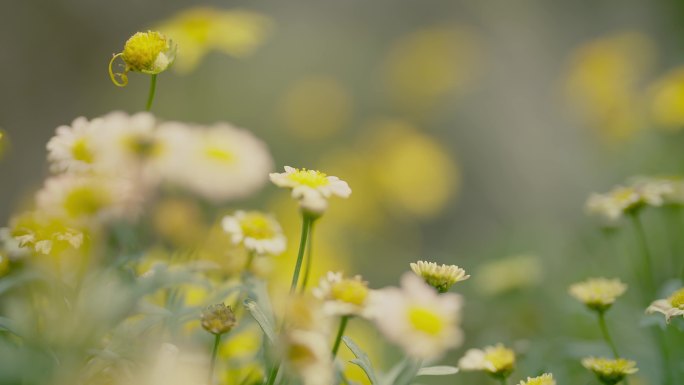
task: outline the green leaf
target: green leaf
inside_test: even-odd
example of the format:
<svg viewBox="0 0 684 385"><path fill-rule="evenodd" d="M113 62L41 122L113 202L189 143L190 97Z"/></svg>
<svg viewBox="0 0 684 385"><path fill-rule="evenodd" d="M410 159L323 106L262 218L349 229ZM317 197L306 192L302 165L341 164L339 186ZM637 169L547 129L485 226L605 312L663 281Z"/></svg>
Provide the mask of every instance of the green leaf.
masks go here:
<svg viewBox="0 0 684 385"><path fill-rule="evenodd" d="M244 305L251 315L256 321L259 325L264 333L272 344L275 340L275 333L274 326L271 320L255 301L249 299L244 301Z"/></svg>
<svg viewBox="0 0 684 385"><path fill-rule="evenodd" d="M372 365L368 356L350 337L344 336L343 340L345 344L352 352L356 358L350 361L353 364L361 368L365 373L368 378L372 384L380 384L378 380Z"/></svg>
<svg viewBox="0 0 684 385"><path fill-rule="evenodd" d="M450 375L458 373L459 369L455 367L451 366L432 366L430 367L426 367L419 369L417 375L420 376L435 376Z"/></svg>

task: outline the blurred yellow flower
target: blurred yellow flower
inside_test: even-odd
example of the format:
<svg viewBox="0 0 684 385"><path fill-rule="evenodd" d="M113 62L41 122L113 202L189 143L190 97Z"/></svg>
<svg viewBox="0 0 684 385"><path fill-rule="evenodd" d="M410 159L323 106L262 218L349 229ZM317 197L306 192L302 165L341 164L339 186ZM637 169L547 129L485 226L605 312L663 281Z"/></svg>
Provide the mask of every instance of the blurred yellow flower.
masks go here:
<svg viewBox="0 0 684 385"><path fill-rule="evenodd" d="M452 285L458 282L468 279L470 276L466 274L465 270L455 265L448 265L442 264L441 266L433 262L419 261L415 263L410 263L411 270L417 275L424 279L427 284L435 288L441 293L447 292Z"/></svg>
<svg viewBox="0 0 684 385"><path fill-rule="evenodd" d="M498 345L485 347L484 349L469 349L459 361L458 365L462 370L477 371L484 371L498 378L506 378L511 374L515 367L516 357L514 351L501 344L496 344Z"/></svg>
<svg viewBox="0 0 684 385"><path fill-rule="evenodd" d="M626 376L637 372L636 363L633 361L621 358L613 359L589 357L582 360L582 365L589 370L593 372L602 383L606 385L614 385L623 380Z"/></svg>
<svg viewBox="0 0 684 385"><path fill-rule="evenodd" d="M383 71L389 95L405 108L421 112L433 106L442 97L453 91L462 91L468 88L479 73L481 65L481 46L476 33L472 28L460 25L435 26L419 30L401 38L394 44L385 60Z"/></svg>
<svg viewBox="0 0 684 385"><path fill-rule="evenodd" d="M350 278L345 278L342 273L329 272L320 281L319 286L315 288L312 292L315 297L323 301L323 311L327 314L335 316L361 315L365 317L367 308L367 302L370 292L367 282L358 275Z"/></svg>
<svg viewBox="0 0 684 385"><path fill-rule="evenodd" d="M341 130L348 122L352 113L352 99L344 85L334 78L327 76L312 76L300 80L293 84L282 97L278 110L289 131L301 139L312 140L324 139Z"/></svg>
<svg viewBox="0 0 684 385"><path fill-rule="evenodd" d="M608 192L603 194L595 193L591 194L585 206L586 211L591 214L600 215L609 222L613 222L621 218L623 214L631 213L645 206L652 206L657 207L663 205L666 199L672 196L675 191L673 182L667 179L645 178L636 178L633 183L627 186L617 186Z"/></svg>
<svg viewBox="0 0 684 385"><path fill-rule="evenodd" d="M152 222L154 230L166 241L177 247L189 247L198 244L205 234L207 230L202 217L202 213L199 206L196 201L190 199L178 198L168 198L162 200L157 203L153 211Z"/></svg>
<svg viewBox="0 0 684 385"><path fill-rule="evenodd" d="M179 48L178 56L174 65L174 69L181 73L187 73L193 71L201 61L205 55L212 51L218 51L236 57L243 57L252 53L268 36L272 27L272 22L268 17L255 12L244 10L224 10L208 7L194 7L183 10L166 20L160 22L154 27L169 36L178 44Z"/></svg>
<svg viewBox="0 0 684 385"><path fill-rule="evenodd" d="M477 289L482 293L486 295L497 295L518 289L535 286L540 283L543 273L542 266L539 257L532 255L514 255L497 260L481 265L474 275L474 283Z"/></svg>
<svg viewBox="0 0 684 385"><path fill-rule="evenodd" d="M552 374L545 373L543 375L533 378L528 377L526 381L522 381L517 385L556 385L556 381L554 379Z"/></svg>
<svg viewBox="0 0 684 385"><path fill-rule="evenodd" d="M651 66L655 51L654 43L646 36L637 32L621 32L590 41L577 48L571 55L565 81L565 91L570 107L580 114L590 127L596 130L604 140L611 142L620 141L631 137L645 122L645 112L642 106L640 83Z"/></svg>
<svg viewBox="0 0 684 385"><path fill-rule="evenodd" d="M684 288L681 288L665 299L660 299L655 301L647 308L646 312L651 313L658 312L664 314L667 322L669 322L672 317L680 316L684 316Z"/></svg>
<svg viewBox="0 0 684 385"><path fill-rule="evenodd" d="M408 123L397 120L379 120L372 123L367 129L367 134L363 138L363 148L368 154L371 175L378 188L383 201L390 210L400 214L418 217L430 217L438 214L458 190L461 180L460 169L450 155L449 150L443 147L437 140L426 134L422 133Z"/></svg>
<svg viewBox="0 0 684 385"><path fill-rule="evenodd" d="M590 278L585 281L573 284L569 289L569 293L575 298L586 305L590 309L602 312L610 308L617 298L621 296L627 290L627 286L618 279L594 278Z"/></svg>
<svg viewBox="0 0 684 385"><path fill-rule="evenodd" d="M650 86L649 95L650 99L649 102L651 117L654 122L658 127L671 131L680 131L684 126L684 67L678 67L668 72L658 79Z"/></svg>

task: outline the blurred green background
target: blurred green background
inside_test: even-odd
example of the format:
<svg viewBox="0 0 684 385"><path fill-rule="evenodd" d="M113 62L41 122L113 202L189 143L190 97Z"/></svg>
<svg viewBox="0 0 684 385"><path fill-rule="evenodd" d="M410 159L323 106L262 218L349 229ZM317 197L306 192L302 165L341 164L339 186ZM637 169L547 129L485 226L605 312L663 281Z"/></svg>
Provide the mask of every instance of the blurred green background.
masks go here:
<svg viewBox="0 0 684 385"><path fill-rule="evenodd" d="M550 369L565 383L586 383L590 378L575 359L586 354L608 353L592 317L566 295L567 285L590 275L618 276L630 283L631 228L606 241L596 223L583 215L584 202L591 191L603 191L633 175L676 175L683 171L684 80L671 74L684 64L684 5L678 1L413 1L409 0L203 1L3 0L0 4L0 126L5 133L0 172L0 219L4 223L30 200L47 173L45 144L56 128L80 116L92 118L116 109L132 112L143 110L149 79L133 73L126 89L113 86L106 71L109 60L133 32L153 27L190 6L249 10L270 19L265 37L250 55L210 54L185 74L172 71L160 75L153 112L162 119L207 123L224 120L249 129L269 144L277 165L318 168L349 181L354 193L348 202L335 201L320 226L321 248L329 254L325 265L361 273L376 287L395 283L410 261L424 259L461 265L474 277L457 288L467 296L464 318L465 348L503 341L526 353L516 378ZM632 290L632 305L619 306L609 318L625 356L638 360L642 377L656 385L659 368L646 332L639 328L644 308ZM666 217L659 211L644 218L663 261L680 256L681 213ZM286 217L296 209L274 189L268 188L251 202L232 202L229 208L266 206ZM490 265L516 255L524 256L496 269ZM291 235L297 232L297 222L281 219ZM464 375L449 383L465 383L483 377ZM455 364L463 348L444 361ZM675 276L662 267L662 277Z"/></svg>

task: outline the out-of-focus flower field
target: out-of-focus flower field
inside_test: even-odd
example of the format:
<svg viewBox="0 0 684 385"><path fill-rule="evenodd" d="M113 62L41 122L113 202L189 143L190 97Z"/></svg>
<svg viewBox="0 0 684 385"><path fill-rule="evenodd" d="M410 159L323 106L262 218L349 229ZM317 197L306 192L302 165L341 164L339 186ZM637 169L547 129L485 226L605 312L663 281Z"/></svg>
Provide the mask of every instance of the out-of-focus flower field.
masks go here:
<svg viewBox="0 0 684 385"><path fill-rule="evenodd" d="M547 385L574 384L678 385L684 382L684 6L677 1L546 2L297 0L289 2L10 0L0 6L0 384L174 385L483 384Z"/></svg>

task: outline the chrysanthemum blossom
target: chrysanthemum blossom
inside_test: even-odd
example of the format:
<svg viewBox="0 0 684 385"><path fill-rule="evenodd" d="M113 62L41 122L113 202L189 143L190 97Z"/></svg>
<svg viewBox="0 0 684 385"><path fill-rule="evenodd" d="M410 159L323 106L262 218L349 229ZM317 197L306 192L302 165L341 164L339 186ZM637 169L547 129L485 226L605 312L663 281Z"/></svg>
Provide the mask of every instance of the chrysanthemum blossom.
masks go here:
<svg viewBox="0 0 684 385"><path fill-rule="evenodd" d="M552 374L546 373L539 376L533 378L529 377L528 376L527 380L522 381L517 385L556 385L556 382Z"/></svg>
<svg viewBox="0 0 684 385"><path fill-rule="evenodd" d="M641 180L637 179L634 183L628 186L617 186L607 193L601 194L595 193L590 196L586 204L586 211L590 214L598 215L611 222L618 220L625 214L633 212L645 206L649 206L658 207L664 204L666 197L674 192L674 187L670 181L657 179L649 179Z"/></svg>
<svg viewBox="0 0 684 385"><path fill-rule="evenodd" d="M441 266L433 262L420 261L410 264L412 271L417 275L424 279L426 283L438 290L441 294L447 292L452 285L456 283L470 278L463 269L455 265L450 265L442 264Z"/></svg>
<svg viewBox="0 0 684 385"><path fill-rule="evenodd" d="M402 276L401 283L401 288L386 288L374 292L370 299L370 312L379 329L388 340L400 346L408 356L418 359L435 359L440 357L448 350L459 346L462 342L463 336L460 327L460 313L462 305L462 300L460 295L450 293L440 294L413 273L407 273Z"/></svg>
<svg viewBox="0 0 684 385"><path fill-rule="evenodd" d="M596 278L590 278L585 281L573 284L569 289L569 294L586 305L590 309L602 312L610 308L617 298L626 292L627 286L618 279Z"/></svg>
<svg viewBox="0 0 684 385"><path fill-rule="evenodd" d="M636 362L622 358L614 359L589 357L582 360L582 365L587 369L593 372L602 383L606 385L614 385L623 380L626 376L637 372Z"/></svg>
<svg viewBox="0 0 684 385"><path fill-rule="evenodd" d="M323 301L323 311L332 316L368 316L368 302L371 292L366 282L360 276L348 277L344 277L342 273L338 272L328 272L325 277L321 279L318 287L314 288L312 292L315 297Z"/></svg>
<svg viewBox="0 0 684 385"><path fill-rule="evenodd" d="M651 313L658 312L664 314L667 322L669 323L672 317L680 316L684 316L684 288L681 288L665 299L660 299L655 301L647 308L646 312L650 314Z"/></svg>
<svg viewBox="0 0 684 385"><path fill-rule="evenodd" d="M224 231L230 235L232 243L238 245L243 245L245 249L256 253L260 255L280 255L285 251L286 245L286 238L283 234L282 229L278 222L270 215L257 211L243 211L239 210L232 215L225 216L222 220L222 226Z"/></svg>
<svg viewBox="0 0 684 385"><path fill-rule="evenodd" d="M471 371L483 371L497 378L506 378L511 374L515 367L516 357L514 351L501 344L496 344L498 345L485 347L484 349L469 349L459 361L458 365L462 370Z"/></svg>
<svg viewBox="0 0 684 385"><path fill-rule="evenodd" d="M116 85L122 87L128 84L127 73L131 71L154 75L158 74L164 71L172 64L175 59L176 47L171 40L159 32L155 31L149 31L145 32L137 32L126 41L122 52L113 55L109 65L109 71L112 82ZM122 73L115 73L113 68L114 62L120 56L125 65Z"/></svg>
<svg viewBox="0 0 684 385"><path fill-rule="evenodd" d="M302 210L314 215L321 215L327 208L327 199L334 195L342 198L346 198L350 196L351 190L348 183L334 176L329 176L317 170L300 169L284 166L285 173L271 173L270 178L273 183L280 187L292 189L292 196L299 201Z"/></svg>
<svg viewBox="0 0 684 385"><path fill-rule="evenodd" d="M99 156L97 145L97 135L101 134L94 123L89 121L83 117L79 117L72 122L71 126L61 126L57 128L56 135L49 140L47 144L48 156L51 171L56 172L73 172L77 173L91 171L94 167Z"/></svg>

